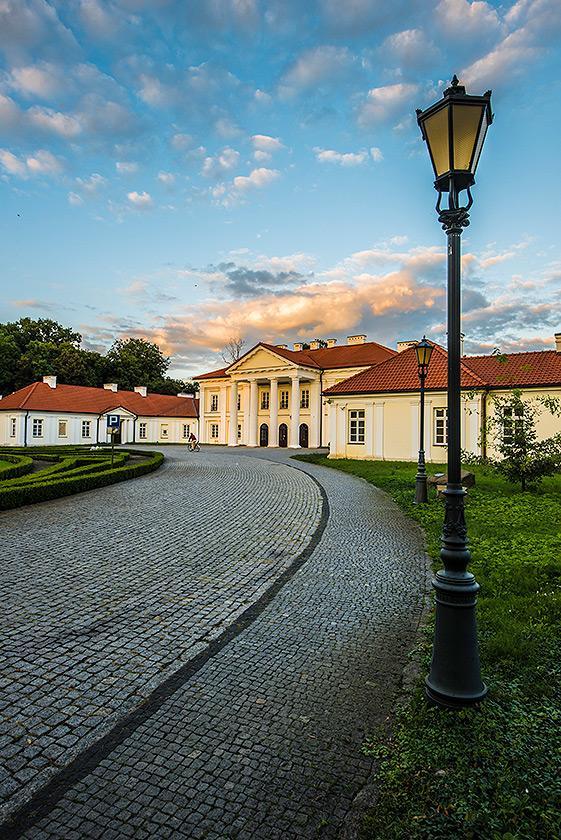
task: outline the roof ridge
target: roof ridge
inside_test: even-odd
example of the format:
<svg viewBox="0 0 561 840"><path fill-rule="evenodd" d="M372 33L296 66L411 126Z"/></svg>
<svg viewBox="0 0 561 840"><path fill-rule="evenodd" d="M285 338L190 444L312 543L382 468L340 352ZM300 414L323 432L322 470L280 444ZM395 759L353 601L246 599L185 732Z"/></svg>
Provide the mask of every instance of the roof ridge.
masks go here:
<svg viewBox="0 0 561 840"><path fill-rule="evenodd" d="M43 384L38 381L30 385L29 390L21 405L21 408L23 408L32 395L36 389L36 385Z"/></svg>
<svg viewBox="0 0 561 840"><path fill-rule="evenodd" d="M481 378L478 373L474 371L463 361L463 356L460 359L460 368L471 375L475 379L483 386L487 386L489 383Z"/></svg>
<svg viewBox="0 0 561 840"><path fill-rule="evenodd" d="M479 354L461 357L463 358L472 359L478 359L483 358L488 360L502 356L511 356L532 355L536 355L548 353L557 353L554 347L541 350L536 350L516 351L496 354L492 353L488 354Z"/></svg>

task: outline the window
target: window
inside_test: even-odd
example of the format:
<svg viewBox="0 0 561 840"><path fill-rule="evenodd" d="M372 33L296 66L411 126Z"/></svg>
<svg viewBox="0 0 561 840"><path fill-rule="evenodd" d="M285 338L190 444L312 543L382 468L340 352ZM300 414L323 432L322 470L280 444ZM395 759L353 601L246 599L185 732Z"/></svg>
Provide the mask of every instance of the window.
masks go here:
<svg viewBox="0 0 561 840"><path fill-rule="evenodd" d="M439 445L443 446L447 445L447 434L448 430L447 413L447 408L434 408L434 445Z"/></svg>
<svg viewBox="0 0 561 840"><path fill-rule="evenodd" d="M147 422L140 422L139 425L139 439L144 441L147 437Z"/></svg>
<svg viewBox="0 0 561 840"><path fill-rule="evenodd" d="M81 434L82 438L89 438L91 435L91 421L85 420L83 420L81 426Z"/></svg>
<svg viewBox="0 0 561 840"><path fill-rule="evenodd" d="M16 430L17 422L16 418L11 418L10 421L10 437L16 437Z"/></svg>
<svg viewBox="0 0 561 840"><path fill-rule="evenodd" d="M349 410L349 443L364 443L365 439L365 410Z"/></svg>
<svg viewBox="0 0 561 840"><path fill-rule="evenodd" d="M509 406L504 407L503 412L503 444L506 446L512 446L515 442L517 437L523 429L523 407L518 405L513 407Z"/></svg>
<svg viewBox="0 0 561 840"><path fill-rule="evenodd" d="M300 406L301 408L308 409L309 407L309 403L310 393L309 389L303 389L301 393Z"/></svg>
<svg viewBox="0 0 561 840"><path fill-rule="evenodd" d="M32 428L32 436L35 438L39 438L43 437L43 419L33 419Z"/></svg>
<svg viewBox="0 0 561 840"><path fill-rule="evenodd" d="M58 436L61 437L66 438L67 436L67 420L59 419L58 422Z"/></svg>
<svg viewBox="0 0 561 840"><path fill-rule="evenodd" d="M218 424L214 423L210 425L210 435L211 439L217 439L218 437L218 432L219 428Z"/></svg>
<svg viewBox="0 0 561 840"><path fill-rule="evenodd" d="M269 409L270 400L270 396L268 391L264 391L261 395L261 410L265 410Z"/></svg>
<svg viewBox="0 0 561 840"><path fill-rule="evenodd" d="M280 391L280 408L283 409L288 409L289 405L289 393L287 390L284 390Z"/></svg>
<svg viewBox="0 0 561 840"><path fill-rule="evenodd" d="M242 394L238 393L237 398L237 410L240 411L241 409L241 395Z"/></svg>
<svg viewBox="0 0 561 840"><path fill-rule="evenodd" d="M190 434L190 424L182 424L182 435L183 439L188 439Z"/></svg>
<svg viewBox="0 0 561 840"><path fill-rule="evenodd" d="M238 424L237 429L237 436L238 440L240 440L242 436L242 428L241 424Z"/></svg>
<svg viewBox="0 0 561 840"><path fill-rule="evenodd" d="M169 437L169 428L168 424L160 424L160 438L164 440L168 439Z"/></svg>
<svg viewBox="0 0 561 840"><path fill-rule="evenodd" d="M211 397L211 406L210 410L213 412L218 411L218 394L212 394Z"/></svg>

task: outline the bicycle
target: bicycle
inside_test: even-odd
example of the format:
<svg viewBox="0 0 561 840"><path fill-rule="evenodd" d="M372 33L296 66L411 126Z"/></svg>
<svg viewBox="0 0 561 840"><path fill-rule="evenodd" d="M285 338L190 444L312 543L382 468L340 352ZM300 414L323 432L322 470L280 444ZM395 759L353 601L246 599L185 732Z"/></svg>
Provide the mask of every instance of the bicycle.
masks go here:
<svg viewBox="0 0 561 840"><path fill-rule="evenodd" d="M200 452L201 450L200 445L198 441L194 442L196 443L190 443L189 446L189 451L192 452Z"/></svg>

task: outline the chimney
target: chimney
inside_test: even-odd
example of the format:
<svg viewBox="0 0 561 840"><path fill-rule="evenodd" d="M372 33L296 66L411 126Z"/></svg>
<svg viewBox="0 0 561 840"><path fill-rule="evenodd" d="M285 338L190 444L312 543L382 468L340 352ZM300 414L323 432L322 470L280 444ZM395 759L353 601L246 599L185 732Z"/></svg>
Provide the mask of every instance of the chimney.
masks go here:
<svg viewBox="0 0 561 840"><path fill-rule="evenodd" d="M286 344L276 344L275 346L281 349L288 349L288 345Z"/></svg>
<svg viewBox="0 0 561 840"><path fill-rule="evenodd" d="M320 346L320 341L317 339L310 341L310 349L313 350L318 349Z"/></svg>
<svg viewBox="0 0 561 840"><path fill-rule="evenodd" d="M134 388L134 392L139 394L143 397L147 397L147 386L137 386ZM117 390L116 387L115 390Z"/></svg>
<svg viewBox="0 0 561 840"><path fill-rule="evenodd" d="M367 335L353 335L347 337L347 345L353 345L364 344L366 341Z"/></svg>
<svg viewBox="0 0 561 840"><path fill-rule="evenodd" d="M116 392L118 389L118 384L116 383L104 383L103 388L106 390Z"/></svg>
<svg viewBox="0 0 561 840"><path fill-rule="evenodd" d="M337 341L337 339L335 338L330 338L326 340L327 346L329 348L333 347L336 345Z"/></svg>
<svg viewBox="0 0 561 840"><path fill-rule="evenodd" d="M561 353L561 333L556 333L554 337L555 337L555 348L557 353Z"/></svg>
<svg viewBox="0 0 561 840"><path fill-rule="evenodd" d="M303 346L303 343L294 343L293 347L294 351L301 351Z"/></svg>
<svg viewBox="0 0 561 840"><path fill-rule="evenodd" d="M43 376L42 381L46 384L52 389L56 389L57 385L57 376L55 375L46 375L48 376Z"/></svg>
<svg viewBox="0 0 561 840"><path fill-rule="evenodd" d="M415 340L406 340L402 341L397 341L397 352L399 353L411 347L414 347L418 342Z"/></svg>

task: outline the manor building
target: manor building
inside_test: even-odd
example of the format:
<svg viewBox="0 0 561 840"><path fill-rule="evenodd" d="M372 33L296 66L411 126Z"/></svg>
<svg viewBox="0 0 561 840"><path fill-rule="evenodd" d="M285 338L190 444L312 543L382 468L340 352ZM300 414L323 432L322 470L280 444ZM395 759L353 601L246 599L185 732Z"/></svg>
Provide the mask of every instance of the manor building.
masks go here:
<svg viewBox="0 0 561 840"><path fill-rule="evenodd" d="M0 446L61 445L95 445L109 442L111 438L107 430L107 415L120 415L120 431L116 437L116 443L186 443L192 431L198 437L198 401L190 395L172 396L148 393L147 388L141 385L133 391L119 391L117 383L108 383L101 388L57 384L57 376L44 376L43 381L33 383L0 399Z"/></svg>
<svg viewBox="0 0 561 840"><path fill-rule="evenodd" d="M329 339L325 342L313 341L307 346L297 343L290 350L286 344L274 345L260 342L228 367L195 377L200 387L200 439L202 443L296 448L325 446L329 443L328 406L321 392L347 378L391 358L397 352L375 342L368 342L365 335L348 336L346 345L337 345L337 339Z"/></svg>

